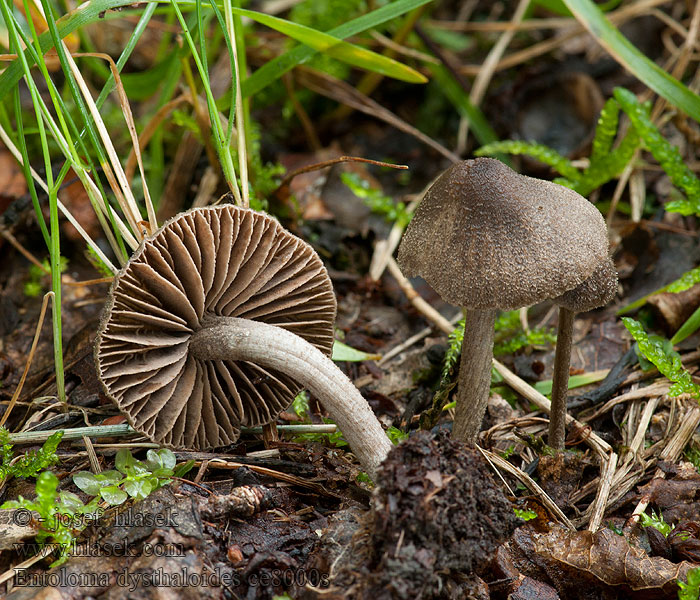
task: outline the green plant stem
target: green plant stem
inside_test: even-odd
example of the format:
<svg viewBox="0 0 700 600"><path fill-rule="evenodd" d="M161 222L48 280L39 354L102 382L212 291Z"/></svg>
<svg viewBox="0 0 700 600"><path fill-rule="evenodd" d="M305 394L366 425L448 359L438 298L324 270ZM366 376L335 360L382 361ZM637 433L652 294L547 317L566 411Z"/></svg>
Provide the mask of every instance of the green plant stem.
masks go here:
<svg viewBox="0 0 700 600"><path fill-rule="evenodd" d="M37 118L37 125L40 137L49 192L50 221L49 232L49 248L52 282L52 288L54 295L52 306L52 323L56 381L58 398L62 402L66 401L62 354L61 315L61 281L60 258L60 239L57 198L58 186L54 184L48 142L44 126L42 109L45 109L29 72L29 67L22 52L18 34L13 19L4 2L0 2L0 8L10 36L10 46L15 49L23 63L25 71L25 80L28 86ZM45 69L45 64L39 64Z"/></svg>
<svg viewBox="0 0 700 600"><path fill-rule="evenodd" d="M236 173L230 148L225 142L225 134L222 129L215 100L213 97L206 67L206 52L201 58L198 52L188 26L175 0L169 0L183 30L183 35L189 47L201 78L203 82L212 131L215 140L220 163L228 186L233 194L237 204L241 205L242 201L236 177ZM196 5L199 23L201 23L201 0L197 0ZM204 37L204 32L200 30L200 36Z"/></svg>
<svg viewBox="0 0 700 600"><path fill-rule="evenodd" d="M93 438L110 437L122 437L140 434L128 424L120 424L118 425L109 425L80 427L61 430L49 430L24 432L9 434L9 440L13 445L34 444L46 441L52 435L59 431L63 432L62 441L69 440L79 440L85 437ZM296 434L307 433L317 433L321 434L334 433L338 430L336 424L301 424L297 425L277 425L277 431ZM254 435L262 433L263 427L241 427L241 435ZM155 443L152 447L161 447Z"/></svg>

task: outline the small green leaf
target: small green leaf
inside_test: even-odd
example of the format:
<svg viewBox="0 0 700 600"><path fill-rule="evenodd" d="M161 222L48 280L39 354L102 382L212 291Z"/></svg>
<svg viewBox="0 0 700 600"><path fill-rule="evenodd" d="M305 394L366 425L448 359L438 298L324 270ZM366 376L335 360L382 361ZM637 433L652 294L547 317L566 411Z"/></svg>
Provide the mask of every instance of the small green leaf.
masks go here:
<svg viewBox="0 0 700 600"><path fill-rule="evenodd" d="M57 477L51 471L43 471L37 478L35 490L36 490L38 503L43 506L51 506L55 503L56 495L56 490L59 482Z"/></svg>
<svg viewBox="0 0 700 600"><path fill-rule="evenodd" d="M263 24L284 34L314 49L334 58L355 66L411 83L424 83L428 80L419 72L395 60L342 40L327 33L320 32L311 28L269 15L254 11L232 7L233 12Z"/></svg>
<svg viewBox="0 0 700 600"><path fill-rule="evenodd" d="M649 150L667 174L675 186L683 190L687 194L687 199L669 202L665 207L668 212L678 212L684 215L700 214L700 180L684 162L678 149L665 139L651 120L647 107L641 104L633 93L623 88L619 87L614 90L615 98L629 117L635 129ZM696 101L700 107L700 96Z"/></svg>
<svg viewBox="0 0 700 600"><path fill-rule="evenodd" d="M700 267L697 267L685 273L666 287L666 291L673 293L678 293L687 290L700 282Z"/></svg>
<svg viewBox="0 0 700 600"><path fill-rule="evenodd" d="M61 491L59 494L61 512L66 512L72 515L79 513L84 509L84 504L76 494L68 491Z"/></svg>
<svg viewBox="0 0 700 600"><path fill-rule="evenodd" d="M168 449L161 449L157 451L152 449L147 451L147 459L145 463L153 473L158 470L172 470L175 466L176 462L176 458L173 452Z"/></svg>
<svg viewBox="0 0 700 600"><path fill-rule="evenodd" d="M116 470L107 470L102 472L95 475L96 480L100 482L103 486L106 485L118 485L124 478L123 474Z"/></svg>
<svg viewBox="0 0 700 600"><path fill-rule="evenodd" d="M129 449L121 448L117 453L115 460L115 465L118 470L122 473L126 474L135 466L138 461L134 458Z"/></svg>
<svg viewBox="0 0 700 600"><path fill-rule="evenodd" d="M339 361L358 362L368 360L379 360L382 356L378 354L369 354L351 347L335 339L331 358L335 361Z"/></svg>
<svg viewBox="0 0 700 600"><path fill-rule="evenodd" d="M515 515L520 519L527 521L537 518L537 514L535 511L528 509L523 509L513 508Z"/></svg>
<svg viewBox="0 0 700 600"><path fill-rule="evenodd" d="M100 490L103 485L102 483L98 481L93 473L85 471L81 471L73 475L73 481L76 486L84 492L90 495L94 496L98 495Z"/></svg>
<svg viewBox="0 0 700 600"><path fill-rule="evenodd" d="M174 470L173 476L179 478L183 477L193 468L195 464L195 460L190 460L177 466Z"/></svg>
<svg viewBox="0 0 700 600"><path fill-rule="evenodd" d="M124 491L137 500L142 500L148 496L154 488L152 482L147 479L141 479L137 480L126 480L123 485Z"/></svg>
<svg viewBox="0 0 700 600"><path fill-rule="evenodd" d="M698 600L700 597L700 567L696 568L690 569L687 574L686 582L678 581L679 590L678 595L678 600Z"/></svg>
<svg viewBox="0 0 700 600"><path fill-rule="evenodd" d="M408 433L397 428L391 425L387 430L387 435L394 446L395 445L400 443L409 438L409 434Z"/></svg>
<svg viewBox="0 0 700 600"><path fill-rule="evenodd" d="M126 501L128 497L128 494L117 486L104 486L99 491L100 497L108 503L114 506L119 505Z"/></svg>

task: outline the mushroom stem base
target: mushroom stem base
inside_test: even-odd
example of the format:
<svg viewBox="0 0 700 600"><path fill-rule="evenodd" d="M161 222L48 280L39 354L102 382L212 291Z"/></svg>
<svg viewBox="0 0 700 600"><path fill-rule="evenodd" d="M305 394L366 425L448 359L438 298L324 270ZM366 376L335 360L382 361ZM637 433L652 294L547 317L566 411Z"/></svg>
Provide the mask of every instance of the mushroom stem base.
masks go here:
<svg viewBox="0 0 700 600"><path fill-rule="evenodd" d="M560 451L564 450L565 446L566 401L567 397L574 321L575 313L567 308L560 307L559 314L551 398L550 425L549 423L548 442L549 446L555 450Z"/></svg>
<svg viewBox="0 0 700 600"><path fill-rule="evenodd" d="M391 449L392 445L369 405L357 389L335 364L319 350L300 337L280 327L252 320L230 317L212 317L205 322L204 327L193 335L188 347L195 357L201 360L240 360L253 362L286 374L310 391L319 400L340 429L353 452L369 475L373 478L376 469Z"/></svg>
<svg viewBox="0 0 700 600"><path fill-rule="evenodd" d="M474 443L481 426L486 409L490 389L495 319L497 314L497 310L467 310L465 318L465 328L462 349L458 382L458 390L452 436L457 440Z"/></svg>

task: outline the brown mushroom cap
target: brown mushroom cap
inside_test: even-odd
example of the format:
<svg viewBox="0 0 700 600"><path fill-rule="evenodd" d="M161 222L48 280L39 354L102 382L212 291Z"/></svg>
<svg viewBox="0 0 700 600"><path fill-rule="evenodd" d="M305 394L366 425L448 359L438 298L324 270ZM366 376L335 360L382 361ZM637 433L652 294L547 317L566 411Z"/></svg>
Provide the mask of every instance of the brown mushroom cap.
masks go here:
<svg viewBox="0 0 700 600"><path fill-rule="evenodd" d="M291 404L301 387L285 374L244 361L200 361L187 351L191 335L205 325L208 316L229 316L261 321L295 333L329 356L332 349L336 303L330 279L319 257L308 244L286 231L270 216L230 205L190 210L172 219L147 239L114 280L97 337L95 355L98 374L107 395L113 399L135 429L154 440L175 447L210 448L232 443L238 438L241 426L255 426L271 422Z"/></svg>
<svg viewBox="0 0 700 600"><path fill-rule="evenodd" d="M584 282L607 256L608 244L606 225L599 211L587 200L572 190L554 183L520 175L496 159L479 158L455 164L441 175L426 193L404 235L399 248L398 262L405 275L423 277L445 301L470 309L496 309L508 310L537 303L560 295Z"/></svg>
<svg viewBox="0 0 700 600"><path fill-rule="evenodd" d="M553 300L554 303L575 313L586 312L607 304L614 298L617 288L618 276L613 261L608 257L599 266L589 278L579 285Z"/></svg>

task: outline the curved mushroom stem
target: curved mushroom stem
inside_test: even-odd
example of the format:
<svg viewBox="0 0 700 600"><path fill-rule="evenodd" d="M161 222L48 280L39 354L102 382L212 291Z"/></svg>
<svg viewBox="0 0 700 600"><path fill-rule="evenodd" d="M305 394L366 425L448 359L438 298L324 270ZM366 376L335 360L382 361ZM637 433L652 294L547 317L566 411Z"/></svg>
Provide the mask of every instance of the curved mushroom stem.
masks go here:
<svg viewBox="0 0 700 600"><path fill-rule="evenodd" d="M465 317L465 326L458 381L458 389L452 437L457 440L474 443L481 427L489 396L493 350L494 328L497 310L467 310Z"/></svg>
<svg viewBox="0 0 700 600"><path fill-rule="evenodd" d="M202 360L243 360L253 362L286 374L310 391L322 404L342 432L354 454L371 477L392 447L391 443L366 400L340 369L318 349L300 337L282 328L252 320L230 317L211 317L203 324L203 328L193 334L188 347L194 356Z"/></svg>
<svg viewBox="0 0 700 600"><path fill-rule="evenodd" d="M566 400L568 391L569 372L573 333L574 312L561 306L559 312L558 326L552 387L550 419L548 438L548 445L556 451L563 451L565 447Z"/></svg>

